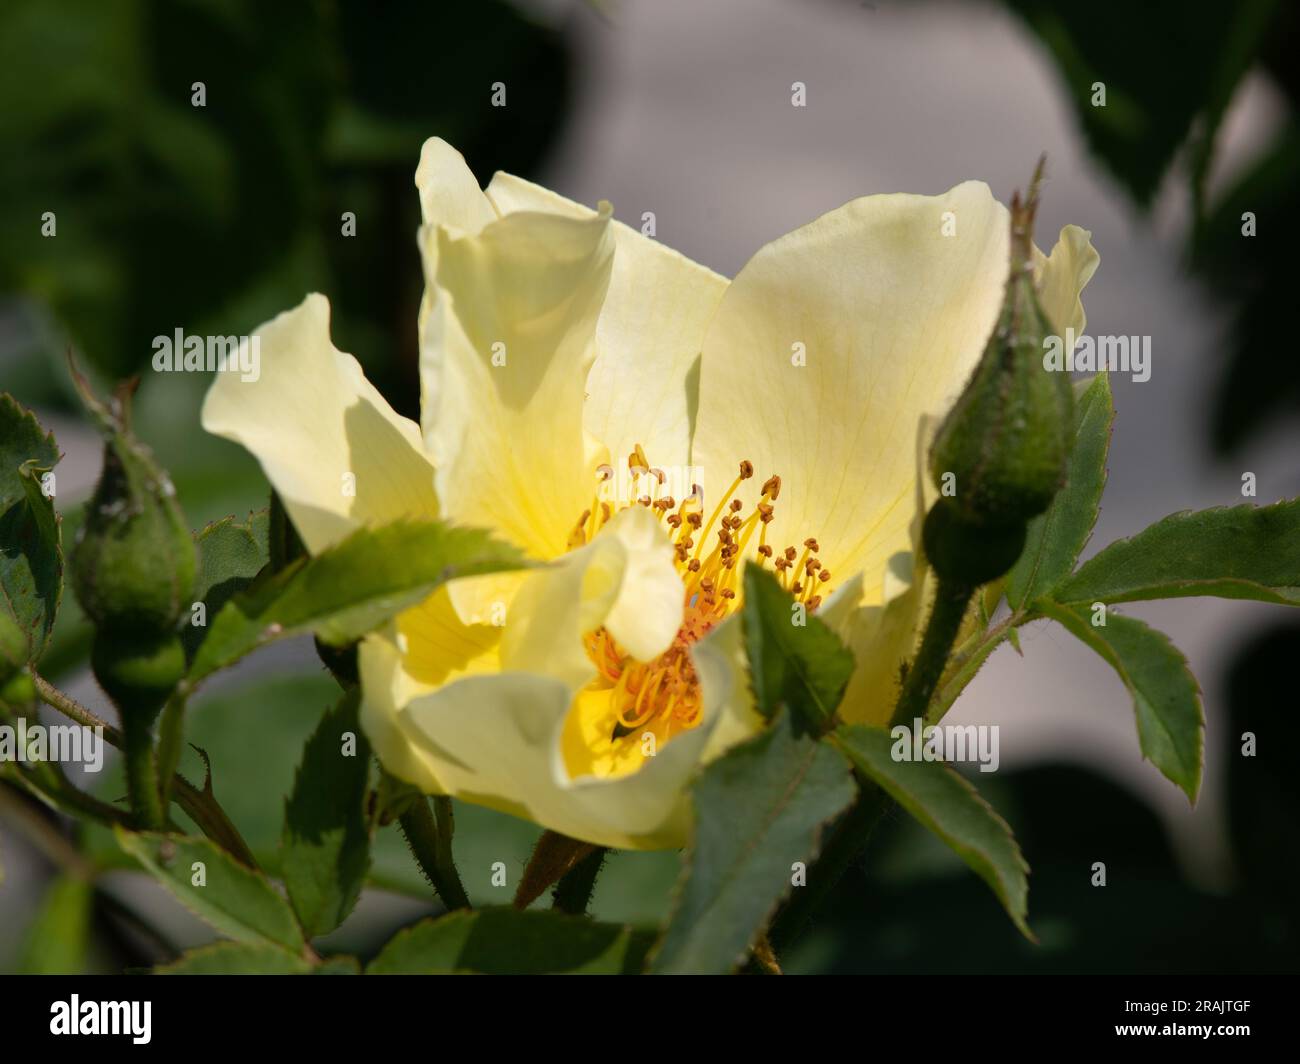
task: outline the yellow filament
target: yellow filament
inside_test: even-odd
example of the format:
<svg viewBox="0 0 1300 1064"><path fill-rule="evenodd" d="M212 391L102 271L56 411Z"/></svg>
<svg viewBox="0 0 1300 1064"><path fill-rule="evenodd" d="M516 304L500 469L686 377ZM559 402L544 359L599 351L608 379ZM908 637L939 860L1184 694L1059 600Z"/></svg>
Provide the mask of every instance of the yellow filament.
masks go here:
<svg viewBox="0 0 1300 1064"><path fill-rule="evenodd" d="M798 600L815 608L822 598L814 592L828 577L819 572L819 561L808 571L809 556L816 553L816 540L804 540L805 550L797 563L784 553L774 553L767 545L767 530L781 485L779 476L768 478L755 509L742 519L740 504L731 502L741 483L753 476L753 464L741 461L739 474L703 523L703 499L697 486L677 504L670 495L659 496L667 479L662 469L651 466L640 444L627 458L632 481L630 498L601 503L599 485L611 480L614 472L607 464L598 469L598 487L589 512L582 515L571 538L572 546L590 542L615 512L639 505L650 506L657 520L665 523L683 583L683 613L681 626L671 646L655 660L641 663L625 653L603 627L585 637L586 649L599 674L594 683L607 692L614 725L610 743L635 743L637 729L653 727L661 740L699 724L703 706L698 679L691 657L691 646L739 606L738 571L746 557L763 567L771 555L780 585L787 590L800 583ZM651 478L645 494L640 494L641 477ZM756 525L759 529L757 549L750 555ZM725 512L717 537L712 532Z"/></svg>

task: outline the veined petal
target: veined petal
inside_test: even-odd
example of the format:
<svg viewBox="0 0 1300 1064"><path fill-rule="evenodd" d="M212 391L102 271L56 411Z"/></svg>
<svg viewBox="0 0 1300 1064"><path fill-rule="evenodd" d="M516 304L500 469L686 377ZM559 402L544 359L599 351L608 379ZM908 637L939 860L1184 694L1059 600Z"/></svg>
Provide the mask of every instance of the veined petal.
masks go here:
<svg viewBox="0 0 1300 1064"><path fill-rule="evenodd" d="M847 723L888 724L901 693L902 666L913 659L921 638L923 624L932 606L936 587L922 544L923 519L939 495L927 472L926 452L935 430L934 417L922 416L916 426L913 449L916 472L910 550L897 552L886 561L881 602L864 604L862 589L867 579L864 573L834 593L819 613L854 654L855 669L841 701L840 714Z"/></svg>
<svg viewBox="0 0 1300 1064"><path fill-rule="evenodd" d="M433 137L423 144L415 178L421 205L422 219L425 225L441 226L465 233L476 233L498 216L461 154L440 138Z"/></svg>
<svg viewBox="0 0 1300 1064"><path fill-rule="evenodd" d="M309 552L316 553L363 524L378 524L406 516L437 515L433 465L425 453L416 424L395 414L377 390L366 380L355 357L336 350L329 337L330 307L324 295L312 294L298 306L260 327L254 335L260 351L260 372L256 380L244 381L237 372L219 372L205 399L200 420L207 431L244 445L260 462L265 474L281 497Z"/></svg>
<svg viewBox="0 0 1300 1064"><path fill-rule="evenodd" d="M413 698L426 691L422 685L415 685L404 671L401 652L395 640L395 631L371 633L358 646L358 672L362 694L359 717L361 726L383 767L392 774L431 794L445 794L445 788L438 780L435 762L414 743L402 721L401 713Z"/></svg>
<svg viewBox="0 0 1300 1064"><path fill-rule="evenodd" d="M440 138L430 138L423 144L415 181L420 201L423 226L418 239L426 281L418 318L420 357L421 425L424 438L449 451L462 436L470 411L457 401L458 392L452 388L448 401L444 402L445 379L456 372L455 364L446 365L448 354L439 332L443 318L430 322L441 292L427 280L437 274L438 242L431 234L440 227L457 234L476 234L498 216L460 153Z"/></svg>
<svg viewBox="0 0 1300 1064"><path fill-rule="evenodd" d="M396 619L397 643L402 652L402 666L412 682L430 689L464 675L494 670L499 667L499 650L505 619L502 614L497 623L463 623L452 604L448 588L442 587L423 603L398 615Z"/></svg>
<svg viewBox="0 0 1300 1064"><path fill-rule="evenodd" d="M924 617L923 606L926 600L926 581L912 584L884 605L872 605L859 609L849 618L843 638L855 657L856 667L841 704L840 715L847 723L887 724L893 714L901 689L901 667L913 657Z"/></svg>
<svg viewBox="0 0 1300 1064"><path fill-rule="evenodd" d="M426 397L436 396L437 411L425 411L429 449L439 465L436 484L443 512L460 523L489 528L541 560L557 557L567 549L570 532L595 491L595 464L581 426L584 380L594 357L596 321L608 282L613 250L606 212L584 220L524 212L488 224L478 234L458 235L444 227L426 227L421 234L430 304L421 335L421 369ZM501 580L457 581L451 595L463 619L486 616L502 597Z"/></svg>
<svg viewBox="0 0 1300 1064"><path fill-rule="evenodd" d="M1040 303L1050 323L1062 334L1069 328L1077 338L1086 330L1086 317L1080 293L1091 279L1099 264L1099 255L1091 243L1091 232L1074 225L1067 225L1061 229L1058 240L1048 257L1034 247L1035 276Z"/></svg>
<svg viewBox="0 0 1300 1064"><path fill-rule="evenodd" d="M608 846L635 849L679 848L687 843L692 821L689 784L698 771L713 726L707 722L659 747L658 753L633 774L610 779L584 777L565 781L564 792L574 812L574 828L585 833L582 837Z"/></svg>
<svg viewBox="0 0 1300 1064"><path fill-rule="evenodd" d="M597 357L588 377L584 424L590 434L606 446L614 461L623 460L638 443L657 466L685 467L689 461L691 424L698 397L698 362L706 329L727 287L728 280L635 229L616 221L610 223L616 247L610 283L597 328ZM551 191L500 171L487 187L486 196L501 215L523 210L551 212L575 218L590 218L595 212ZM687 493L691 485L671 490Z"/></svg>
<svg viewBox="0 0 1300 1064"><path fill-rule="evenodd" d="M700 751L709 734L704 726L681 736L666 746L637 773L612 780L570 778L563 767L559 739L575 693L564 682L550 677L508 672L463 679L413 701L402 715L410 733L439 764L439 780L450 794L534 821L550 829L594 843L622 848L647 849L680 846L685 842L691 820L685 785L697 767Z"/></svg>
<svg viewBox="0 0 1300 1064"><path fill-rule="evenodd" d="M737 458L751 459L759 475L741 486L751 504L764 475L779 474L783 483L768 541L779 549L815 535L824 567L842 579L864 571L864 602L883 603L887 560L910 549L917 470L912 444L922 416L942 414L957 397L980 355L1002 301L1008 263L1008 214L982 183L967 182L939 196L883 195L856 200L759 250L729 287L707 333L702 360L700 408L692 458L705 477L706 504L725 489Z"/></svg>
<svg viewBox="0 0 1300 1064"><path fill-rule="evenodd" d="M502 669L556 675L576 690L594 676L596 669L584 648L583 637L603 626L626 652L640 661L652 660L668 648L682 623L684 587L672 560L672 548L663 529L649 509L637 506L617 513L590 543L527 577L511 608L501 649Z"/></svg>
<svg viewBox="0 0 1300 1064"><path fill-rule="evenodd" d="M438 760L414 740L401 713L411 701L464 677L494 673L499 667L498 647L503 629L499 626L461 623L444 586L422 604L400 614L394 623L364 639L358 649L358 666L362 691L361 722L381 761L390 772L430 793L444 793Z"/></svg>

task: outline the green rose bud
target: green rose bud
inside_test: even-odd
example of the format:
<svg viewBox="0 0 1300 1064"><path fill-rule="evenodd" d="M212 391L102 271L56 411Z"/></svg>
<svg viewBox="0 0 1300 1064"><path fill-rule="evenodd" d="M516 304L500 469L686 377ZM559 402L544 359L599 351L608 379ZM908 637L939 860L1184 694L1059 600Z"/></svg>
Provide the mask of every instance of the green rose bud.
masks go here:
<svg viewBox="0 0 1300 1064"><path fill-rule="evenodd" d="M1024 522L1045 511L1066 479L1073 424L1073 395L1069 374L1047 370L1043 364L1044 339L1054 331L1040 306L1033 279L1032 236L1041 163L1023 206L1017 194L1011 201L1011 265L1005 300L996 326L970 382L941 426L931 452L931 472L936 484L956 491L942 500L967 524L1009 526Z"/></svg>
<svg viewBox="0 0 1300 1064"><path fill-rule="evenodd" d="M185 672L186 664L183 645L178 634L172 632L154 633L110 629L97 630L92 647L91 664L96 680L122 712L124 726L148 728Z"/></svg>
<svg viewBox="0 0 1300 1064"><path fill-rule="evenodd" d="M1027 526L1024 521L1010 524L975 524L963 518L956 508L947 505L947 500L941 500L927 514L923 527L923 544L927 560L939 577L972 587L987 583L1003 575L1015 565L1025 545Z"/></svg>
<svg viewBox="0 0 1300 1064"><path fill-rule="evenodd" d="M106 436L103 469L70 561L73 585L81 604L96 626L155 633L173 629L182 611L191 604L197 568L196 548L170 482L146 448L132 437L126 423L127 392L120 392L110 413L89 391L79 379L87 404Z"/></svg>

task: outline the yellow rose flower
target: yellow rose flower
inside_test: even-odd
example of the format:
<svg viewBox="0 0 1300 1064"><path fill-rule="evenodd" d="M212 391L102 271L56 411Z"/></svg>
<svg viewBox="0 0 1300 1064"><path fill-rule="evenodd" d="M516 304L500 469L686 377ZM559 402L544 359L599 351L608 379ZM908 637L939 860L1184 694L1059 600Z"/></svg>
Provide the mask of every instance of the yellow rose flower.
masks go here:
<svg viewBox="0 0 1300 1064"><path fill-rule="evenodd" d="M739 576L744 561L767 565L850 644L858 665L840 713L848 721L885 722L897 697L898 666L913 650L924 600L915 536L924 498L919 459L929 426L960 394L999 312L1009 261L1008 213L982 183L966 182L938 196L882 195L858 199L763 247L731 282L613 219L607 203L594 211L501 172L484 191L449 144L427 141L415 176L424 220L419 236L426 286L419 324L422 425L398 417L330 337L328 301L317 294L260 328L261 374L255 382L219 374L202 409L205 429L245 445L260 461L310 552L319 552L357 527L415 514L486 528L549 564L530 571L455 581L361 643L362 723L386 769L424 789L504 810L579 839L628 849L681 846L690 828L687 785L700 766L757 731L739 636ZM1083 330L1079 293L1098 263L1087 232L1069 226L1039 269L1043 305L1052 321Z"/></svg>

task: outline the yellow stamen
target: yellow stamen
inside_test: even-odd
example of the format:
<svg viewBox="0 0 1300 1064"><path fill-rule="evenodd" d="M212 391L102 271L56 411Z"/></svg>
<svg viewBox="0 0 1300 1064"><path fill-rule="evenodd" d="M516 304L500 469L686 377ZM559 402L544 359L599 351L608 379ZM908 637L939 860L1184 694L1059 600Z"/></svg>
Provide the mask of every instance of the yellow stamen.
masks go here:
<svg viewBox="0 0 1300 1064"><path fill-rule="evenodd" d="M735 494L741 483L755 475L751 461L739 462L739 474L705 521L703 517L703 492L698 484L679 504L671 495L658 495L668 477L662 469L652 466L639 443L627 458L633 488L625 501L600 502L600 488L614 476L610 465L597 467L598 489L591 508L581 516L570 539L571 548L590 542L615 512L635 506L647 506L666 527L683 583L683 620L670 648L650 662L640 662L626 654L603 627L587 636L584 644L597 672L595 686L608 692L610 742L620 749L630 749L644 732L653 731L661 742L698 724L702 718L703 702L690 648L740 606L739 571L746 558L762 566L771 558L780 584L814 610L821 601L829 575L813 555L819 550L816 539L806 539L802 558L793 546L777 553L765 540L782 486L780 476L771 476L762 484L761 497L750 514L742 516L744 504ZM641 477L651 479L646 491L638 491ZM750 552L756 528L759 542Z"/></svg>

